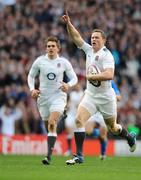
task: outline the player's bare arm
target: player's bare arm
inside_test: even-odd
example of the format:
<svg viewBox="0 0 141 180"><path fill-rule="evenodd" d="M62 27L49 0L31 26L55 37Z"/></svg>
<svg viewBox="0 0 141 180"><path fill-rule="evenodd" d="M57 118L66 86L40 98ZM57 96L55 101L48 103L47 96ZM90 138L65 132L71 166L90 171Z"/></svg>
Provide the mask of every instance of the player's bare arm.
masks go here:
<svg viewBox="0 0 141 180"><path fill-rule="evenodd" d="M67 30L69 35L74 43L79 47L81 47L83 45L84 41L81 36L80 34L73 25L70 20L70 18L66 10L66 14L62 16L63 21L65 22L67 26Z"/></svg>
<svg viewBox="0 0 141 180"><path fill-rule="evenodd" d="M106 70L102 72L97 74L87 74L86 76L87 80L90 80L88 81L93 80L104 81L108 80L112 80L114 75L114 69L112 68L106 68L108 69L104 69Z"/></svg>

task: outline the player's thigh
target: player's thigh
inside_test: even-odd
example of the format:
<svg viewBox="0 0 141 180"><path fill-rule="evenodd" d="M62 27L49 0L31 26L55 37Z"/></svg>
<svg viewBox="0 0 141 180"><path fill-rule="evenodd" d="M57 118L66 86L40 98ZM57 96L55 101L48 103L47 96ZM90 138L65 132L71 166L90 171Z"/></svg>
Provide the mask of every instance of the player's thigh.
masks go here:
<svg viewBox="0 0 141 180"><path fill-rule="evenodd" d="M51 112L49 117L48 120L49 124L51 122L57 123L57 122L59 119L61 115L62 114L58 111L53 111L55 112Z"/></svg>
<svg viewBox="0 0 141 180"><path fill-rule="evenodd" d="M105 119L105 122L108 128L114 128L117 123L116 121L116 117L115 116Z"/></svg>
<svg viewBox="0 0 141 180"><path fill-rule="evenodd" d="M76 116L76 123L79 122L77 123L81 122L84 126L86 122L89 118L90 118L91 114L86 108L80 105L79 104Z"/></svg>
<svg viewBox="0 0 141 180"><path fill-rule="evenodd" d="M91 134L93 131L94 126L94 122L88 120L85 125L85 129L88 134Z"/></svg>

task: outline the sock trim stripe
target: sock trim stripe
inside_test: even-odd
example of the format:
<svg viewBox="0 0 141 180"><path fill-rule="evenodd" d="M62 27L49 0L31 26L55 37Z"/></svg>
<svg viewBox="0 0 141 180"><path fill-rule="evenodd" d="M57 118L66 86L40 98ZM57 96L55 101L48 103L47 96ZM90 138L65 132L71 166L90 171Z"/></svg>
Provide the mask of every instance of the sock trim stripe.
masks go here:
<svg viewBox="0 0 141 180"><path fill-rule="evenodd" d="M50 132L49 131L48 136L52 136L56 137L57 135L57 133L54 133Z"/></svg>

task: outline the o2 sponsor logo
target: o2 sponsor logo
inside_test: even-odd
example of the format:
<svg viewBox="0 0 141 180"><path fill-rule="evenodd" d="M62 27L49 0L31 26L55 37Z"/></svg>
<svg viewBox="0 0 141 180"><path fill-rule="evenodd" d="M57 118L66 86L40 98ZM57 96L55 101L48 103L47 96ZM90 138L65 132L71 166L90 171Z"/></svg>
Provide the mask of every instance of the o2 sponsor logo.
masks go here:
<svg viewBox="0 0 141 180"><path fill-rule="evenodd" d="M56 78L56 74L52 73L48 73L47 76L48 79L50 80L54 80Z"/></svg>

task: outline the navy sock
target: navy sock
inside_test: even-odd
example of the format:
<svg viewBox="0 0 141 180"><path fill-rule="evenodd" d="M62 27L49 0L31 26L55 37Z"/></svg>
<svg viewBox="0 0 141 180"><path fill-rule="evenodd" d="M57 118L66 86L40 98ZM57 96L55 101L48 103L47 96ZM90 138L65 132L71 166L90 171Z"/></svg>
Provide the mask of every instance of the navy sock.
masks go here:
<svg viewBox="0 0 141 180"><path fill-rule="evenodd" d="M68 150L71 151L71 145L72 139L68 138L67 141L68 146Z"/></svg>
<svg viewBox="0 0 141 180"><path fill-rule="evenodd" d="M100 130L98 128L94 128L92 133L92 137L99 137L100 133Z"/></svg>
<svg viewBox="0 0 141 180"><path fill-rule="evenodd" d="M105 155L106 154L107 144L107 140L100 139L100 143L101 147L100 150L101 148L101 155Z"/></svg>
<svg viewBox="0 0 141 180"><path fill-rule="evenodd" d="M130 140L132 137L126 129L122 127L122 129L119 135L119 136L124 138L128 140Z"/></svg>
<svg viewBox="0 0 141 180"><path fill-rule="evenodd" d="M82 156L83 152L83 144L85 137L85 132L74 132L76 147L76 152L78 156Z"/></svg>
<svg viewBox="0 0 141 180"><path fill-rule="evenodd" d="M51 159L51 157L54 146L56 140L56 136L48 136L48 152L47 157L50 161Z"/></svg>

